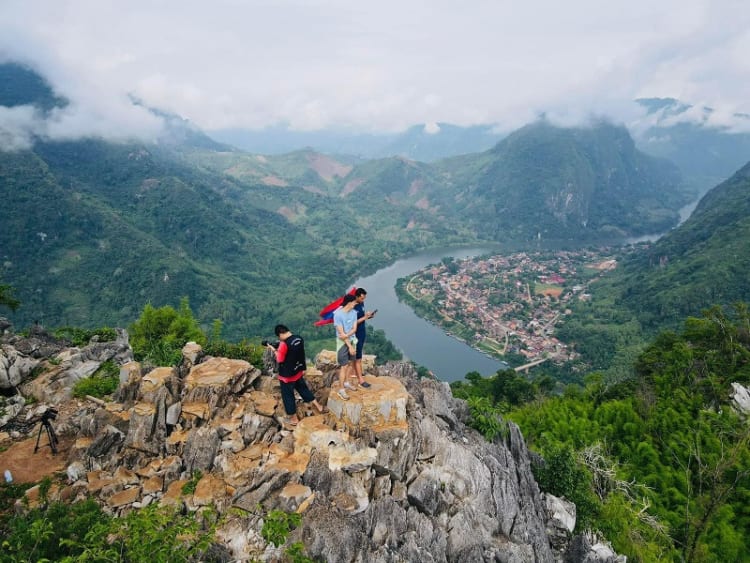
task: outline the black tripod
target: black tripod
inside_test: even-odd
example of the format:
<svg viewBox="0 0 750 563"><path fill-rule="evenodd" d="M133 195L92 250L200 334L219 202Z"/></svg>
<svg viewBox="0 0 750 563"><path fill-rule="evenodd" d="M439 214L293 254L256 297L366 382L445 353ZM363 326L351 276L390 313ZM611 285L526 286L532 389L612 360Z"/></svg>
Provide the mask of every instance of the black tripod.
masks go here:
<svg viewBox="0 0 750 563"><path fill-rule="evenodd" d="M57 449L58 439L50 421L57 417L57 411L54 409L49 409L42 415L36 443L34 450L35 454L38 449L42 431L45 430L48 438L49 445L53 454L57 454Z"/></svg>

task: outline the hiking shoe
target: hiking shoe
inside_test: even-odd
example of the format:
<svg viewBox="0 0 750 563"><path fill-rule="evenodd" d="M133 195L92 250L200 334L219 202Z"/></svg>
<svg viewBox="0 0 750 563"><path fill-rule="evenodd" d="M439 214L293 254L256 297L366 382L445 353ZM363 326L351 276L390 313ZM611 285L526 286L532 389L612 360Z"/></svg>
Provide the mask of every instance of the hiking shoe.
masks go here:
<svg viewBox="0 0 750 563"><path fill-rule="evenodd" d="M349 397L345 390L346 389L340 389L337 393L339 397L343 400L348 401L349 399Z"/></svg>
<svg viewBox="0 0 750 563"><path fill-rule="evenodd" d="M365 381L362 382L358 384L363 388L370 388L371 386L371 384Z"/></svg>
<svg viewBox="0 0 750 563"><path fill-rule="evenodd" d="M356 391L358 389L356 385L348 382L345 382L344 385L345 388L352 391Z"/></svg>

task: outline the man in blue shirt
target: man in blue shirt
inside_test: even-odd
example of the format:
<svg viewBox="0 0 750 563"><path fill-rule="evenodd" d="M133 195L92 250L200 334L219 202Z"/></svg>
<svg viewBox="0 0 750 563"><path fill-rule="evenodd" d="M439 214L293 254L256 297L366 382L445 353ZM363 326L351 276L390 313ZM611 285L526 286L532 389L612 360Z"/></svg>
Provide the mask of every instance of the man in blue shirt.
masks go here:
<svg viewBox="0 0 750 563"><path fill-rule="evenodd" d="M354 365L354 369L360 386L366 389L372 385L365 381L363 374L362 361L364 344L366 339L366 320L371 319L375 312L365 312L364 303L367 293L365 289L360 287L355 290L355 304L354 309L357 314L357 326L355 334L357 339Z"/></svg>

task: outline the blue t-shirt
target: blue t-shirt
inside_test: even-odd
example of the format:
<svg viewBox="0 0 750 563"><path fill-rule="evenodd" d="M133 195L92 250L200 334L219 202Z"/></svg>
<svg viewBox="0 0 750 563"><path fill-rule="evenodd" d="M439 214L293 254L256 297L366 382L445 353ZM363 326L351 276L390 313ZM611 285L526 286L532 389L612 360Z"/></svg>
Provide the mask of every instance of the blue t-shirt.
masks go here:
<svg viewBox="0 0 750 563"><path fill-rule="evenodd" d="M356 336L359 341L363 341L366 336L366 320L357 325ZM358 303L354 308L357 314L357 321L365 316L365 309L363 303Z"/></svg>
<svg viewBox="0 0 750 563"><path fill-rule="evenodd" d="M336 350L338 351L345 343L339 338L338 331L335 327L340 326L342 327L344 333L349 333L357 322L357 312L353 309L348 312L344 311L343 307L339 307L334 313L333 319L334 327L336 331ZM355 334L349 338L355 345L357 341Z"/></svg>

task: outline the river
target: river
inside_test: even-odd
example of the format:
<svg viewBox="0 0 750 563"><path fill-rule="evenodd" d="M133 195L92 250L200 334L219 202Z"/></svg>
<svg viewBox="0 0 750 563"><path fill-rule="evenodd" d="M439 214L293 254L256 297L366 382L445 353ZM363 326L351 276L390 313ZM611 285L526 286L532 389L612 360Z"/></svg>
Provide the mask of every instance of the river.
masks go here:
<svg viewBox="0 0 750 563"><path fill-rule="evenodd" d="M353 285L367 289L366 310L378 309L378 313L369 323L375 328L382 329L386 335L401 351L405 358L429 369L441 380L450 382L463 379L467 372L476 371L485 376L492 375L507 365L478 351L448 335L439 327L419 317L405 304L399 301L395 291L396 279L412 274L430 264L436 263L446 256L462 259L498 251L500 246L472 246L468 247L446 247L423 252L401 259L369 276L356 280Z"/></svg>
<svg viewBox="0 0 750 563"><path fill-rule="evenodd" d="M378 309L378 313L370 322L375 328L382 329L388 338L403 354L405 358L429 369L441 380L450 382L464 379L466 372L475 371L484 376L493 375L500 369L506 368L507 364L490 357L459 340L446 334L441 328L417 316L410 307L399 301L394 289L397 279L411 275L430 264L436 263L448 256L460 259L492 253L502 253L511 250L506 246L498 244L461 247L445 247L419 253L403 258L371 275L356 280L353 285L367 289L366 310ZM698 203L698 199L680 209L680 224L688 218ZM658 240L664 233L622 240L617 244ZM547 242L543 246L548 247L556 244Z"/></svg>

